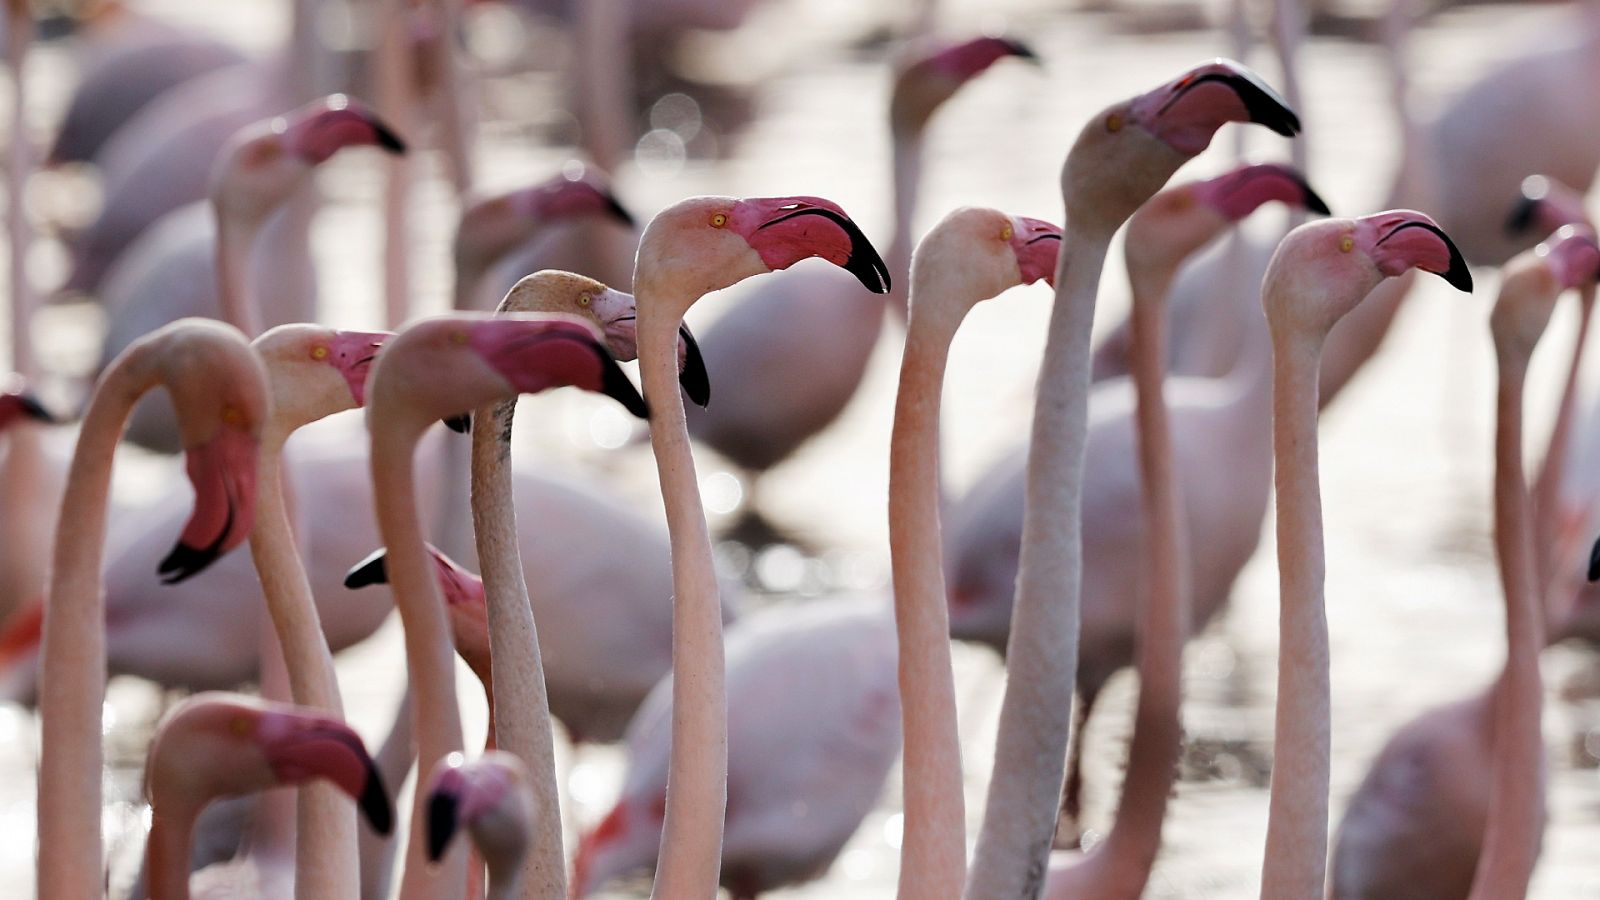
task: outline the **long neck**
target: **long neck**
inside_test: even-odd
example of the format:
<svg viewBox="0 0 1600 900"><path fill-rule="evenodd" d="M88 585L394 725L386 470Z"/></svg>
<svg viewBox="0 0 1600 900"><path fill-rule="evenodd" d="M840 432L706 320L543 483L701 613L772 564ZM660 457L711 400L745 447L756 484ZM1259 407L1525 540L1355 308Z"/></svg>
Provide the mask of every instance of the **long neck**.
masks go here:
<svg viewBox="0 0 1600 900"><path fill-rule="evenodd" d="M1180 672L1183 643L1189 627L1189 594L1185 537L1181 524L1181 498L1176 482L1169 416L1163 396L1165 348L1165 284L1158 295L1136 289L1132 309L1133 352L1132 373L1135 385L1138 446L1142 493L1142 516L1147 541L1145 590L1138 595L1141 608L1136 660L1140 690L1129 759L1115 822L1100 852L1106 865L1092 870L1106 879L1107 895L1141 897L1160 846L1162 823L1176 773L1181 739L1180 708Z"/></svg>
<svg viewBox="0 0 1600 900"><path fill-rule="evenodd" d="M548 699L536 629L517 540L510 443L515 400L475 411L472 441L472 515L486 599L492 663L491 676L495 745L518 755L528 767L538 813L531 848L522 863L523 897L565 897L567 889Z"/></svg>
<svg viewBox="0 0 1600 900"><path fill-rule="evenodd" d="M0 463L0 616L8 615L41 596L44 590L52 535L57 514L58 478L44 449L44 429L32 423L19 423L11 426L5 439L4 458Z"/></svg>
<svg viewBox="0 0 1600 900"><path fill-rule="evenodd" d="M187 807L173 811L153 812L146 848L146 867L150 900L187 900L190 896L190 865L193 832L200 809ZM40 897L53 896L41 892Z"/></svg>
<svg viewBox="0 0 1600 900"><path fill-rule="evenodd" d="M136 374L126 355L104 375L85 413L67 478L56 535L42 629L42 656L39 701L41 737L37 806L38 828L38 896L71 900L103 897L101 842L101 779L102 773L101 716L106 673L102 569L112 457L131 406L154 382Z"/></svg>
<svg viewBox="0 0 1600 900"><path fill-rule="evenodd" d="M415 757L412 692L407 681L389 730L374 759L384 784L398 786L404 782ZM398 835L380 836L370 828L358 828L360 850L361 884L360 900L387 900L391 895L389 888L393 873L393 859Z"/></svg>
<svg viewBox="0 0 1600 900"><path fill-rule="evenodd" d="M1098 284L1111 234L1068 235L1058 265L1058 288L1039 379L1026 476L1026 497L1017 591L1007 656L1009 676L1002 706L986 810L965 892L968 897L1034 897L1039 890L1054 830L1062 786L1077 666L1082 562L1081 495L1086 440L1091 328Z"/></svg>
<svg viewBox="0 0 1600 900"><path fill-rule="evenodd" d="M517 867L497 861L490 856L486 855L488 870L487 889L484 895L484 900L509 900L521 896L528 896L522 884L525 878ZM545 893L538 896L559 898L566 895Z"/></svg>
<svg viewBox="0 0 1600 900"><path fill-rule="evenodd" d="M1587 284L1582 290L1578 329L1557 412L1546 447L1546 453L1534 482L1532 505L1533 546L1535 555L1535 596L1539 599L1547 633L1552 628L1554 618L1563 611L1556 606L1567 583L1563 569L1567 558L1562 538L1563 503L1562 490L1571 449L1579 377L1594 306L1595 287Z"/></svg>
<svg viewBox="0 0 1600 900"><path fill-rule="evenodd" d="M248 337L252 338L261 332L260 317L251 289L248 275L252 249L260 229L256 224L234 221L231 216L217 215L217 273L219 281L219 297L224 321L237 327Z"/></svg>
<svg viewBox="0 0 1600 900"><path fill-rule="evenodd" d="M923 160L923 132L919 129L904 132L896 128L891 130L891 149L893 188L894 232L887 249L886 265L892 274L892 287L884 301L904 320L907 316L910 279L910 268L914 239L913 232L915 211L919 197Z"/></svg>
<svg viewBox="0 0 1600 900"><path fill-rule="evenodd" d="M415 704L415 727L419 772L428 772L450 752L461 752L464 743L455 693L454 656L441 594L428 559L419 523L413 468L418 429L369 415L375 510L381 536L388 551L387 569L404 632L409 678ZM436 866L426 859L422 825L426 821L425 792L416 791L400 897L406 900L461 900L466 878L466 852L457 845Z"/></svg>
<svg viewBox="0 0 1600 900"><path fill-rule="evenodd" d="M1274 755L1261 897L1320 897L1324 889L1328 807L1330 714L1328 638L1323 594L1325 573L1317 448L1318 377L1322 338L1295 333L1274 336L1273 430L1281 609Z"/></svg>
<svg viewBox="0 0 1600 900"><path fill-rule="evenodd" d="M954 897L965 876L966 839L962 773L940 537L939 425L942 384L953 327L913 318L906 339L890 447L888 500L893 592L899 647L898 668L904 741L903 783L904 826L898 894L902 898Z"/></svg>
<svg viewBox="0 0 1600 900"><path fill-rule="evenodd" d="M1522 464L1522 399L1526 360L1502 360L1495 445L1495 540L1506 607L1507 659L1494 696L1494 733L1489 810L1484 842L1474 878L1470 900L1525 896L1540 846L1543 821L1543 749L1541 733L1542 692L1537 657L1542 644L1542 623L1534 592L1535 576L1529 544L1528 514Z"/></svg>
<svg viewBox="0 0 1600 900"><path fill-rule="evenodd" d="M638 306L639 361L645 396L651 405L650 437L657 465L668 526L674 589L671 743L665 817L653 898L710 897L717 891L727 790L727 715L720 598L677 378L677 321L668 321L646 297L643 288Z"/></svg>
<svg viewBox="0 0 1600 900"><path fill-rule="evenodd" d="M271 620L286 665L291 697L297 705L328 711L342 718L342 703L330 653L323 634L306 571L295 544L282 482L282 434L273 433L263 440L258 468L258 499L249 543ZM359 893L357 834L354 806L333 785L317 780L299 789L296 836L296 894L304 898L351 898Z"/></svg>

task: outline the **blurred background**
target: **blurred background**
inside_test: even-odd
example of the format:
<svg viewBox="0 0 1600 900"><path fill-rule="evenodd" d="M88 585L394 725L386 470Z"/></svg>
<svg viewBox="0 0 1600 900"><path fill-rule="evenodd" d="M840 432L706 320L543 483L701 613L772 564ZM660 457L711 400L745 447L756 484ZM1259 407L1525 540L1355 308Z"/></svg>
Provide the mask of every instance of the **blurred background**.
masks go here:
<svg viewBox="0 0 1600 900"><path fill-rule="evenodd" d="M1003 59L945 103L927 123L913 237L964 203L1060 222L1059 165L1076 132L1093 113L1215 55L1237 56L1285 88L1272 29L1287 22L1269 4L1135 0L537 0L440 4L373 0L77 3L35 2L20 116L7 111L39 163L19 199L26 228L25 279L40 300L26 339L1 341L53 408L79 409L118 321L113 294L186 290L154 280L150 235L202 195L218 138L184 122L212 101L286 110L336 89L369 101L414 148L401 164L368 150L341 154L317 170L319 201L306 208L313 270L285 264L279 278L314 277L320 320L344 328L373 328L449 308L455 286L452 244L465 205L551 177L608 174L612 191L638 220L689 194L820 195L841 203L883 251L895 224L889 108L897 62L924 48L989 33L1025 40L1041 64ZM1322 429L1333 691L1333 813L1335 822L1384 741L1422 710L1476 693L1497 673L1504 651L1502 604L1490 533L1494 369L1485 318L1496 286L1494 250L1479 253L1476 294L1462 297L1431 277L1416 282L1381 350L1327 409ZM1501 185L1424 156L1410 175L1483 200L1459 215L1503 216L1523 175L1547 172L1586 192L1600 156L1600 74L1595 65L1517 89L1524 103L1568 122L1577 139L1491 118L1494 104L1459 99L1540 53L1600 60L1600 12L1561 3L1461 3L1392 10L1385 0L1324 0L1303 11L1295 74L1308 178L1338 215L1361 215L1393 204L1403 148L1401 114L1437 142L1482 133L1495 160L1541 146L1576 175L1530 169ZM700 482L730 597L743 619L846 594L863 609L887 603L886 460L903 321L889 314L842 415L755 477L737 451L699 445ZM1185 758L1148 897L1253 897L1266 822L1276 644L1276 574L1270 512L1228 600L1185 652ZM944 412L944 479L957 499L1025 438L1051 292L1036 284L977 307L953 347ZM1600 896L1600 669L1581 630L1545 653L1549 823L1531 897ZM647 444L615 405L568 392L526 400L516 436L519 467L603 496L659 531L660 503ZM107 836L114 889L129 882L143 837L140 779L150 728L184 685L129 675L114 678L107 699ZM0 876L9 896L31 893L37 720L25 705L0 708ZM879 898L894 890L899 836L899 769L825 875L772 896ZM971 836L980 822L1005 669L994 649L962 641L954 646ZM393 618L336 658L350 720L373 746L383 741L404 685L400 631ZM1137 680L1125 669L1107 682L1086 733L1084 841L1091 845L1109 824L1122 769ZM508 258L481 290L493 302L515 276L545 265L582 266L626 289L628 229L587 221L548 230L531 256ZM619 744L557 742L569 847L611 807L627 763ZM1542 460L1577 324L1577 305L1563 301L1536 359L1529 391L1528 458ZM1238 160L1289 161L1290 143L1259 129L1228 129L1174 181L1221 173ZM1586 446L1600 436L1591 377L1584 377L1566 511L1569 544L1590 539ZM117 503L130 510L157 501L181 472L178 458L132 448L118 456ZM100 72L127 92L101 87L122 123L78 152L57 141L76 96ZM1112 249L1096 319L1109 333L1128 307L1119 246ZM172 83L138 104L132 75L103 74L135 50L169 64L144 67ZM738 288L699 302L688 321L703 336L741 299ZM258 80L301 79L292 87L253 87L243 75L198 91L191 83L253 60ZM470 748L483 727L483 695L465 666L460 671ZM1282 235L1285 213L1271 208L1243 227L1260 244ZM626 547L607 558L603 531L585 540L611 566L635 564ZM314 52L285 68L280 60L298 30ZM70 427L41 439L57 460L71 449ZM350 412L322 440L361 439ZM138 537L113 524L111 557ZM524 530L561 530L556 516L521 523ZM1457 232L1444 210L1408 200ZM741 389L713 376L714 397ZM103 220L126 214L120 239Z"/></svg>

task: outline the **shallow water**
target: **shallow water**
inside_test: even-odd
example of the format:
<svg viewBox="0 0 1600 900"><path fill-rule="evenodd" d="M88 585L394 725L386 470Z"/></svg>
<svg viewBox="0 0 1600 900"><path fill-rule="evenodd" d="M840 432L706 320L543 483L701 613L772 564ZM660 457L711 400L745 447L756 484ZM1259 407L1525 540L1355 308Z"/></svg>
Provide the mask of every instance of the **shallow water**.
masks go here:
<svg viewBox="0 0 1600 900"><path fill-rule="evenodd" d="M1482 271L1477 296L1463 299L1432 278L1420 284L1381 353L1325 417L1322 435L1332 649L1334 818L1384 739L1421 709L1477 691L1497 669L1502 655L1499 593L1487 527L1493 375L1484 320L1494 279ZM1090 113L1227 48L1217 29L1143 33L1128 24L1195 17L1183 8L1139 4L1118 15L1067 12L1044 0L947 2L948 32L1000 26L1027 36L1047 66L999 65L946 106L932 125L919 231L965 202L1059 220L1056 173L1067 144ZM689 193L821 194L841 202L877 239L888 227L882 50L855 47L880 15L848 0L771 3L743 33L709 40L703 52L762 80L748 130L719 138L728 158L677 160L668 146L620 173L620 193L645 215ZM1260 549L1239 580L1231 609L1188 649L1185 719L1190 745L1149 897L1248 897L1256 892L1266 817L1276 638L1276 585L1270 523ZM890 331L875 357L865 387L842 421L774 472L762 489L762 507L813 551L767 550L753 565L768 587L883 589L888 575L883 492L899 333ZM1049 294L1037 285L978 307L953 348L946 399L945 472L958 492L1026 431ZM1361 213L1382 201L1395 155L1381 53L1369 44L1317 37L1305 51L1305 117L1315 185L1336 211ZM1531 896L1553 900L1600 895L1600 783L1576 747L1595 740L1600 707L1559 699L1556 686L1587 663L1575 650L1547 652L1550 827ZM377 323L377 178L368 155L333 162L320 179L333 200L317 225L319 260L337 325L356 328ZM529 460L605 484L659 516L649 453L640 446L608 451L620 414L585 397L537 398L520 449ZM1521 43L1514 38L1556 15L1549 9L1478 5L1437 16L1415 36L1415 85L1424 107ZM108 700L108 837L113 849L134 850L140 757L161 699L145 685L117 681ZM30 884L35 722L12 709L0 711L0 804L0 878L18 888ZM896 876L899 799L897 770L877 807L824 880L774 896L846 898L889 896ZM1005 673L990 652L955 647L970 831L977 833ZM402 655L394 622L338 662L352 722L374 743L385 733ZM1104 694L1088 737L1089 828L1107 826L1135 692L1133 679L1120 676ZM570 828L595 820L610 800L622 760L614 749L558 750L571 792L562 810ZM569 151L532 144L527 130L490 119L480 156L487 185L506 185L556 167ZM443 308L451 200L436 184L422 191L416 271L426 308ZM1573 320L1562 308L1534 374L1531 430L1542 435ZM207 12L204 23L255 47L267 46L277 6L255 2ZM71 71L59 46L37 54L38 127L47 128L60 107ZM42 324L52 362L82 363L84 311L56 310ZM699 459L714 528L729 523L739 484L709 452ZM1119 263L1108 266L1099 315L1112 322L1126 303ZM1202 176L1229 165L1230 136L1179 176ZM1253 129L1248 142L1258 158L1287 155L1278 140ZM553 75L533 73L519 83L541 97L556 97ZM481 698L463 687L471 734L482 727ZM169 0L141 5L195 20L189 5ZM718 312L715 297L697 307L691 322L705 323ZM723 557L737 563L749 554L728 546ZM1275 81L1268 53L1255 61Z"/></svg>

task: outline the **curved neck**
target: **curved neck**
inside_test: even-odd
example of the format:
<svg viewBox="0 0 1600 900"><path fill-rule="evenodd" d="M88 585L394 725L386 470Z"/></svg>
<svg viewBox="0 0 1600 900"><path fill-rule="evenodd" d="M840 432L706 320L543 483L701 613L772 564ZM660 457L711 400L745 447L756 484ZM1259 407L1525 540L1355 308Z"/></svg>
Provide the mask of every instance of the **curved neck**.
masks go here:
<svg viewBox="0 0 1600 900"><path fill-rule="evenodd" d="M490 681L494 723L492 735L498 747L514 753L528 766L538 814L530 850L521 863L523 897L565 897L567 890L548 698L544 681L537 634L517 539L510 443L516 400L477 409L472 437L472 516L486 599L492 664Z"/></svg>
<svg viewBox="0 0 1600 900"><path fill-rule="evenodd" d="M1091 357L1089 343L1098 284L1111 234L1079 234L1070 222L1057 267L1057 291L1040 372L1026 474L1026 496L1017 590L1007 655L1009 676L1002 706L986 809L965 893L965 897L1030 898L1039 892L1053 835L1062 788L1077 664L1082 564L1081 495L1087 432L1087 400Z"/></svg>
<svg viewBox="0 0 1600 900"><path fill-rule="evenodd" d="M908 313L908 304L915 210L918 202L923 164L923 137L921 129L906 133L891 128L891 169L893 192L894 231L887 249L885 262L891 274L891 290L883 300L904 320Z"/></svg>
<svg viewBox="0 0 1600 900"><path fill-rule="evenodd" d="M965 876L966 843L963 786L940 531L939 432L941 393L949 346L959 322L925 321L921 309L911 318L905 344L889 454L888 514L894 605L899 647L898 667L904 747L903 776L904 823L898 895L906 900L955 896Z"/></svg>
<svg viewBox="0 0 1600 900"><path fill-rule="evenodd" d="M720 598L677 378L677 321L662 313L642 289L638 304L638 350L645 397L651 405L650 435L661 487L669 535L674 592L672 672L672 720L666 810L653 898L710 897L717 891L727 790L727 718Z"/></svg>
<svg viewBox="0 0 1600 900"><path fill-rule="evenodd" d="M157 382L136 364L134 354L123 354L102 377L84 415L67 478L57 527L42 628L39 703L41 733L37 812L39 853L37 888L39 897L94 898L103 896L101 822L102 776L101 710L105 692L106 670L102 568L113 455L132 405Z"/></svg>
<svg viewBox="0 0 1600 900"><path fill-rule="evenodd" d="M149 900L189 900L190 894L189 882L193 832L200 808L185 807L176 811L153 812L146 848L146 867Z"/></svg>
<svg viewBox="0 0 1600 900"><path fill-rule="evenodd" d="M428 558L419 524L413 468L414 452L421 428L369 413L368 426L371 433L371 466L376 517L387 556L388 575L404 632L409 680L413 694L419 772L428 772L449 753L462 751L464 744L455 692L454 656L441 593ZM437 865L427 862L422 827L426 819L426 792L416 791L400 896L404 900L461 900L466 880L466 851L458 843Z"/></svg>
<svg viewBox="0 0 1600 900"><path fill-rule="evenodd" d="M1141 897L1161 844L1161 826L1177 771L1181 744L1180 673L1183 644L1189 628L1187 549L1181 522L1181 498L1175 475L1170 422L1162 391L1165 366L1165 284L1171 284L1169 275L1160 294L1136 289L1132 307L1132 372L1136 393L1137 434L1147 563L1144 590L1137 595L1141 604L1136 658L1139 694L1128 764L1114 824L1105 842L1095 851L1103 862L1089 871L1106 882L1103 892L1111 896Z"/></svg>
<svg viewBox="0 0 1600 900"><path fill-rule="evenodd" d="M1532 544L1535 554L1535 593L1543 615L1545 632L1553 631L1555 619L1565 612L1558 604L1573 593L1564 569L1571 555L1566 550L1562 526L1565 513L1562 490L1571 449L1579 377L1594 307L1595 287L1587 284L1581 290L1578 328L1557 411L1546 446L1546 453L1534 482L1532 502Z"/></svg>
<svg viewBox="0 0 1600 900"><path fill-rule="evenodd" d="M327 711L342 718L342 703L330 653L323 634L305 567L296 547L284 491L282 453L284 434L274 428L262 440L258 470L258 496L249 545L278 643L281 647L292 699L298 705ZM299 897L332 898L359 895L357 831L354 806L331 784L315 781L299 789L296 836L296 892Z"/></svg>
<svg viewBox="0 0 1600 900"><path fill-rule="evenodd" d="M1325 575L1317 441L1318 382L1323 335L1274 334L1273 427L1280 593L1280 627L1277 698L1268 826L1261 897L1320 897L1324 889L1328 809L1330 716L1328 639L1323 591Z"/></svg>
<svg viewBox="0 0 1600 900"><path fill-rule="evenodd" d="M219 212L217 218L216 268L219 281L219 297L223 320L235 326L249 338L255 338L261 331L259 314L250 284L249 269L252 249L260 230L259 224L239 222Z"/></svg>
<svg viewBox="0 0 1600 900"><path fill-rule="evenodd" d="M1494 732L1490 798L1484 842L1469 896L1472 900L1525 896L1539 850L1543 821L1543 747L1540 729L1542 694L1537 657L1542 643L1542 626L1534 592L1535 576L1529 544L1527 500L1522 465L1522 397L1527 359L1502 360L1497 402L1497 424L1495 442L1495 543L1500 565L1506 615L1507 659L1494 696Z"/></svg>

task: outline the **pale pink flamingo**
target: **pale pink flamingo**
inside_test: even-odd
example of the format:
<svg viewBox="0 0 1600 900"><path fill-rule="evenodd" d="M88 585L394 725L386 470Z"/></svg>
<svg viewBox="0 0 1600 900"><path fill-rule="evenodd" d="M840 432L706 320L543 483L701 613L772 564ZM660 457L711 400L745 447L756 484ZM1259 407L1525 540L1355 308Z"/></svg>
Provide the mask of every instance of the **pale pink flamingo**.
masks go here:
<svg viewBox="0 0 1600 900"><path fill-rule="evenodd" d="M404 628L409 675L416 702L415 730L420 770L429 770L449 752L460 752L462 741L444 607L423 545L413 468L417 441L432 422L526 393L570 383L612 395L637 415L646 414L644 403L599 341L599 330L581 320L551 316L474 318L459 316L430 319L411 326L391 341L374 368L368 387L368 426L371 433L371 473L379 528L389 549L388 572ZM401 894L402 898L457 898L466 884L463 854L449 854L437 869L427 866L421 834L425 814L420 793L414 808Z"/></svg>
<svg viewBox="0 0 1600 900"><path fill-rule="evenodd" d="M253 516L257 438L268 403L262 370L242 337L233 328L201 320L183 320L133 345L103 374L85 414L64 496L42 626L41 743L37 807L39 847L37 890L41 897L98 898L103 890L100 829L101 803L101 713L106 675L101 570L112 454L134 401L151 387L164 386L175 396L195 492L194 515L158 569L168 581L180 581L200 571L246 538Z"/></svg>
<svg viewBox="0 0 1600 900"><path fill-rule="evenodd" d="M728 741L726 830L710 873L739 900L821 876L878 801L900 745L894 626L882 602L873 598L857 597L814 602L745 616L727 634ZM633 874L663 871L672 845L663 841L668 792L677 775L669 770L674 676L669 676L650 694L630 726L627 742L627 768L619 798L580 840L572 883L572 897L590 896L615 878Z"/></svg>
<svg viewBox="0 0 1600 900"><path fill-rule="evenodd" d="M836 419L855 395L882 330L886 307L904 313L905 293L889 293L882 302L869 302L859 287L838 273L821 268L786 280L751 284L736 303L704 330L702 345L711 382L742 386L689 416L690 434L754 476L777 464ZM982 37L912 54L897 66L889 108L895 224L886 259L891 273L903 282L910 263L916 202L920 184L925 130L933 114L966 83L1004 57L1038 59L1023 43L1003 38Z"/></svg>
<svg viewBox="0 0 1600 900"><path fill-rule="evenodd" d="M214 800L262 791L283 785L310 785L320 781L357 803L372 829L387 833L393 825L393 809L383 781L359 737L339 719L299 707L236 695L209 693L188 698L166 714L157 728L146 763L145 792L151 808L151 826L146 851L151 900L186 900L191 896L214 897L262 896L272 885L271 876L237 866L215 867L190 876L190 850L200 812ZM304 879L304 869L294 873L276 873L289 881Z"/></svg>
<svg viewBox="0 0 1600 900"><path fill-rule="evenodd" d="M1472 281L1464 260L1449 238L1425 215L1405 210L1303 225L1289 234L1274 255L1261 291L1274 347L1273 423L1280 594L1279 672L1272 776L1262 895L1308 897L1323 893L1326 867L1330 728L1327 631L1323 598L1324 567L1316 447L1320 351L1330 329L1382 281L1416 267L1440 274L1457 290L1471 291Z"/></svg>
<svg viewBox="0 0 1600 900"><path fill-rule="evenodd" d="M1521 399L1528 360L1556 299L1567 290L1593 284L1600 275L1600 249L1591 233L1568 230L1508 262L1491 322L1501 374L1495 452L1495 537L1506 601L1508 655L1502 675L1475 696L1427 711L1404 726L1385 745L1350 801L1332 848L1330 890L1336 898L1453 898L1491 887L1484 879L1490 871L1503 896L1512 896L1531 871L1543 820L1543 768L1538 726L1541 697L1536 666L1543 631L1534 527L1522 478L1521 449ZM1501 820L1496 839L1498 860L1488 861L1486 833L1491 818Z"/></svg>
<svg viewBox="0 0 1600 900"><path fill-rule="evenodd" d="M535 804L526 767L516 755L501 751L489 751L469 762L458 755L447 756L434 770L427 789L428 826L427 835L429 857L438 860L459 830L467 831L488 867L488 885L484 900L509 900L520 895L521 867L538 820L549 813Z"/></svg>
<svg viewBox="0 0 1600 900"><path fill-rule="evenodd" d="M1255 121L1289 137L1298 130L1298 120L1264 84L1239 64L1220 59L1191 70L1172 82L1102 111L1085 126L1068 154L1060 179L1068 219L1056 276L1056 295L1041 369L1028 464L1028 488L1012 635L1008 648L1008 678L985 814L964 896L1013 897L1038 893L1055 826L1070 728L1070 702L1076 677L1082 567L1082 496L1089 385L1089 337L1100 274L1113 232L1186 161L1206 148L1215 132L1228 121Z"/></svg>
<svg viewBox="0 0 1600 900"><path fill-rule="evenodd" d="M1061 229L1038 220L1008 216L993 209L963 208L949 214L922 239L912 260L907 332L890 447L889 523L902 721L905 743L902 786L905 808L898 895L904 898L957 897L965 875L966 844L963 787L940 540L939 413L948 349L968 310L1013 286L1043 279L1052 283L1061 246Z"/></svg>
<svg viewBox="0 0 1600 900"><path fill-rule="evenodd" d="M684 313L704 295L755 275L784 269L806 258L820 257L849 271L871 290L886 293L890 286L886 266L855 223L831 202L812 197L752 198L698 197L684 200L655 215L642 236L635 272L639 360L644 389L656 405L650 431L672 547L674 592L671 750L659 863L653 890L658 897L707 896L716 890L727 796L727 725L720 604L714 566L678 384L677 346Z"/></svg>

